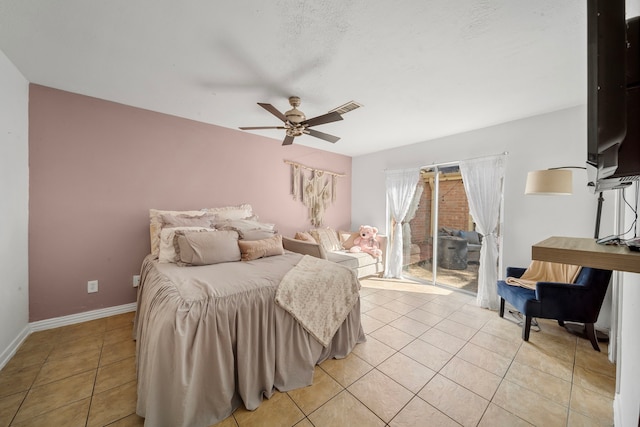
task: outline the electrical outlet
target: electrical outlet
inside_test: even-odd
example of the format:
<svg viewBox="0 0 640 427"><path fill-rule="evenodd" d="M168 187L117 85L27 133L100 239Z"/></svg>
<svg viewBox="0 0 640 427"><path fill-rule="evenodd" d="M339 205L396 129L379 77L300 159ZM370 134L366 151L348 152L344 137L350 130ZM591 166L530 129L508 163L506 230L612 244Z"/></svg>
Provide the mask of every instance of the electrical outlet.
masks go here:
<svg viewBox="0 0 640 427"><path fill-rule="evenodd" d="M87 282L87 293L94 293L98 292L98 280L92 280Z"/></svg>
<svg viewBox="0 0 640 427"><path fill-rule="evenodd" d="M134 275L133 278L133 287L138 287L140 282L140 275Z"/></svg>

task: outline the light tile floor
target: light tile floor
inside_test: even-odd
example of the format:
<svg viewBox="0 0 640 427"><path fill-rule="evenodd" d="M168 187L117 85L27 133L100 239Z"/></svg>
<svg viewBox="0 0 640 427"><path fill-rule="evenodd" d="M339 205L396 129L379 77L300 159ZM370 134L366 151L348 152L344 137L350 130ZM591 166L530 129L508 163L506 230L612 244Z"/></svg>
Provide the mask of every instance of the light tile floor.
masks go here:
<svg viewBox="0 0 640 427"><path fill-rule="evenodd" d="M615 386L615 367L606 358L606 344L601 343L602 353L595 352L588 341L571 335L553 321L540 321L541 332L532 332L529 343L522 342L520 327L511 321L499 318L496 312L477 308L472 296L427 285L365 278L362 282L362 320L368 341L356 347L350 356L342 360L327 360L315 369L313 385L285 393L278 392L253 412L239 409L218 426L460 426L613 426L612 404ZM31 334L0 373L0 426L142 426L144 420L136 415L135 343L131 338L133 312L107 318Z"/></svg>

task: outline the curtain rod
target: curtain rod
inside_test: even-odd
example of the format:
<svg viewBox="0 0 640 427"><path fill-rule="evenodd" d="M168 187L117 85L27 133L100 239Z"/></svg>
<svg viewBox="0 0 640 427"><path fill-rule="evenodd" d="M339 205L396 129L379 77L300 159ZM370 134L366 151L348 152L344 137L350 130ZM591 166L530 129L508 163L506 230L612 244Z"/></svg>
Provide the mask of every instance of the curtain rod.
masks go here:
<svg viewBox="0 0 640 427"><path fill-rule="evenodd" d="M433 163L429 165L422 166L410 168L396 169L383 169L383 172L387 172L400 171L411 169L419 169L421 170L426 168L435 167L451 166L459 164L462 161L481 159L487 158L496 157L509 154L506 150L505 152L498 154L492 155L482 156L454 161L438 163Z"/></svg>
<svg viewBox="0 0 640 427"><path fill-rule="evenodd" d="M474 158L463 159L455 161L439 163L434 163L430 165L420 167L422 169L437 166L437 167L448 166L456 165L460 163L462 161L474 160L479 159L484 159L488 158L497 157L510 154L506 150L505 152L498 154L483 156L474 157Z"/></svg>
<svg viewBox="0 0 640 427"><path fill-rule="evenodd" d="M304 169L316 172L322 172L326 174L331 175L338 177L343 177L347 175L339 173L338 173L311 167L295 162L288 160L282 160L287 164L294 165Z"/></svg>

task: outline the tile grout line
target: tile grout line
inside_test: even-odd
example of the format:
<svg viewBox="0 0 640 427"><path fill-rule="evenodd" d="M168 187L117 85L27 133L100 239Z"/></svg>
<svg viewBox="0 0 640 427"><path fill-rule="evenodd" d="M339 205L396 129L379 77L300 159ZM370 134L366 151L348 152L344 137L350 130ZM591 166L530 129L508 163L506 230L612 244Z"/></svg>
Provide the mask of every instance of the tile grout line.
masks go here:
<svg viewBox="0 0 640 427"><path fill-rule="evenodd" d="M466 345L470 343L474 336L476 336L481 330L490 320L486 320L479 329L476 329L472 336L467 339L464 346L459 349L445 365L439 369L436 373L442 375L455 383L459 386L468 391L476 395L478 394L473 391L469 389L463 385L459 384L455 381L449 378L445 375L441 373L442 370ZM492 402L499 387L506 379L506 375L508 371L512 365L515 360L518 351L519 351L523 344L521 342L514 356L509 358L509 364L504 373L501 377L500 382L497 387L492 396L491 399L486 399L481 396L480 397L488 401L488 404L479 420L482 420L482 418L486 412L489 406ZM455 320L450 318L454 313L460 312L461 307L460 307L450 314L443 319L443 320L447 319L460 325L467 327L469 326L458 322ZM509 411L504 408L501 408L518 418L523 419L519 416ZM477 367L486 371L484 367L471 363L473 365ZM435 328L438 324L443 321L441 321L429 328L431 329ZM421 388L422 391L431 380ZM446 333L450 335L448 332L442 331L440 332ZM567 412L569 409L570 405L567 406ZM575 354L574 356L574 364L575 362ZM568 411L567 413L567 421L568 419ZM400 353L400 350L395 351ZM393 418L398 415L400 411ZM417 336L416 339L420 339ZM413 357L412 360L416 360ZM414 395L417 396L417 393ZM449 416L446 413L445 415ZM419 363L421 362L415 361ZM573 380L572 385L573 387ZM576 349L577 352L577 346ZM471 328L474 329L476 328Z"/></svg>
<svg viewBox="0 0 640 427"><path fill-rule="evenodd" d="M402 353L402 349L419 340L427 342L419 338L430 330L435 329L449 335L455 336L434 327L445 319L463 326L472 328L464 323L460 323L450 317L453 316L457 313L468 314L461 309L466 305L458 308L434 325L432 326L425 324L420 321L411 318L403 314L396 312L388 307L386 309L391 311L400 316L400 317L389 322L380 321L372 317L374 319L381 323L383 325L370 332L372 333L385 326L389 326L395 330L399 330L405 333L405 331L390 324L397 320L403 318L409 319L421 323L427 327L427 330L418 336L413 336L411 333L411 340L399 349L390 346L383 341L378 339L375 340L394 350L391 355L373 366L364 374L352 381L350 385L345 387L340 384L341 389L337 394L314 410L312 414L332 400L343 391L345 391L361 404L376 415L377 418L381 418L359 399L348 390L348 387L360 380L374 369L387 377L397 384L406 389L407 388L397 381L380 370L379 366L395 355L399 353L424 366L426 366L413 358ZM579 339L575 338L574 345L573 356L571 366L572 368L570 380L569 395L569 401L567 405L567 410L566 414L567 418L567 427L569 424L569 416L571 412L571 397L574 391L576 377L576 367L583 365L578 365L578 352L584 350L580 345ZM21 408L33 389L38 377L41 373L45 365L50 359L56 347L55 344L46 354L43 362L37 364L38 366L38 370L26 391L25 395L13 416L11 423L15 422L15 420ZM509 371L514 365L515 359L520 352L526 345L523 341L519 340L519 344L517 349L512 357L509 357L509 363L504 373L501 377L500 382L490 399L484 399L489 401L489 405L484 409L480 418L481 422L483 418L487 413L488 409L496 395L497 391L502 384L507 381L506 376ZM434 373L441 375L444 368L452 359L458 355L464 346L468 345L480 332L490 335L495 338L505 339L499 335L495 335L482 329L494 320L487 318L478 329L473 328L475 331L468 339L464 340L465 344L454 353L452 355L450 359L437 371ZM97 385L97 375L100 368L100 361L107 347L105 340L105 336L103 333L98 361L98 365L95 369L96 373L93 383L92 391L89 404L89 408L85 422L85 426L89 424L89 416L94 395ZM434 378L432 377L426 384L421 387L419 391L415 393L410 389L411 395L412 395L408 402L403 405L393 416L388 423L381 419L382 422L388 425L404 410L411 401L417 397L421 399L417 394ZM298 421L298 423L306 419L311 424L313 424L309 418L311 414L307 415L302 410L298 404L289 396L296 406L303 413L304 418ZM609 396L596 390L586 389L595 393L609 399ZM498 407L514 416L524 420L522 417L497 405ZM460 387L472 393L477 394L466 387L452 380L455 383ZM337 382L337 379L333 378L322 366L317 365L321 370L332 378ZM589 417L589 415L578 412L581 415L591 420L595 421L598 419ZM535 367L527 365L530 368L543 373L548 373ZM476 365L475 363L468 362L475 366L488 372L484 367ZM355 357L364 361L365 363L370 364L355 353L353 357ZM555 333L548 335L555 341ZM438 410L442 414L451 419L451 417L443 412ZM393 299L389 302L397 301L401 296ZM480 346L486 350L491 351L490 349ZM234 415L234 421L239 425ZM110 421L110 423L119 421L119 420ZM428 303L432 301L426 301L423 305ZM556 378L561 378L549 373ZM379 306L385 308L383 303L383 305ZM604 373L600 375L607 376ZM555 359L558 357L551 356ZM120 419L128 417L128 415ZM111 328L114 330L118 328ZM369 337L370 333L366 335Z"/></svg>
<svg viewBox="0 0 640 427"><path fill-rule="evenodd" d="M501 385L506 378L506 374L511 367L515 360L515 355L509 359L509 364L505 372L502 376L499 384L498 387ZM480 328L476 330L472 336L468 339L466 340L466 344L470 343L474 336L476 336L481 330L489 321L490 320L486 320ZM448 316L444 318L449 320L468 327L469 326L458 322L454 319L449 318L452 316L456 313L460 312L463 314L460 309L461 308L458 308L452 313ZM494 398L497 391L497 387L491 398L492 399L488 399L490 405L492 403L493 399ZM473 393L475 393L473 391L459 384L460 386ZM488 405L483 412L483 417L486 412L486 409L487 411L489 405ZM457 350L459 351L455 353L452 358L456 356L459 352L461 350ZM483 367L472 364L474 365L481 369L485 369ZM517 350L518 352L522 346L522 342ZM573 378L572 376L571 386L573 387ZM567 407L568 411L570 407L570 403ZM574 356L574 366L575 364L575 354ZM444 367L442 369L437 372L442 375L440 372ZM432 327L432 328L436 326L437 326L437 324ZM568 418L568 412L567 414L567 420ZM514 414L512 415L516 416L518 415ZM510 411L507 412L511 413Z"/></svg>
<svg viewBox="0 0 640 427"><path fill-rule="evenodd" d="M34 377L26 391L25 395L19 405L9 424L7 425L11 426L14 422L31 391L34 387L34 385L43 368L45 364L49 358L55 346L50 349L47 355L42 362L39 367L38 372Z"/></svg>
<svg viewBox="0 0 640 427"><path fill-rule="evenodd" d="M85 423L85 427L89 427L89 420L95 392L98 376L98 371L100 367L100 363L104 349L104 334L102 337L102 341L98 358L98 362L95 375L90 398L88 412L87 410L87 415ZM106 325L105 328L106 330Z"/></svg>
<svg viewBox="0 0 640 427"><path fill-rule="evenodd" d="M426 325L430 327L422 334L413 338L410 342L406 344L399 349L395 349L384 342L379 340L374 337L371 337L384 344L395 350L393 351L395 352L375 366L374 365L372 370L375 370L379 372L383 375L388 378L395 383L407 390L413 395L398 411L391 419L390 422L397 417L408 404L415 398L417 398L424 401L418 394L427 386L436 375L441 374L442 369L448 364L450 360L454 357L461 351L462 347L455 353L453 353L451 358L437 371L434 371L435 375L420 388L417 392L412 392L414 391L408 389L397 381L394 378L390 377L377 368L383 363L388 360L395 355L399 353L419 364L426 367L427 369L431 369L412 357L401 352L401 350L405 348L411 344L419 340L423 342L426 341L420 340L420 336L426 334L429 330L434 329L437 324L448 318L448 316L441 318L443 319L432 326ZM385 323L384 325L371 332L374 332L382 328L385 326L389 326L396 330L404 331L389 325L394 321L399 319L394 319L393 321ZM445 416L455 422L449 415L441 411L437 408L434 408ZM355 395L354 397L366 407L373 412L373 410L367 406L364 402L360 401ZM459 384L459 386L472 393L477 394L471 390ZM399 318L406 317L406 313L404 314L394 312L402 316ZM479 330L477 330L472 337L465 341L467 344L469 341ZM439 349L448 353L448 351L441 349L435 345L434 347ZM415 308L413 309L418 309L427 303ZM457 310L448 315L450 316L459 310ZM455 322L463 326L468 326L457 322ZM433 345L427 342L426 342L428 345ZM398 300L395 299L389 302ZM442 332L448 334L447 332L441 331ZM427 401L424 402L430 405ZM446 379L448 377L443 375ZM382 305L382 306L386 305L386 303ZM436 315L438 314L432 313L430 313ZM390 425L387 422L386 425ZM392 309L387 309L392 311ZM455 321L450 319L451 321ZM372 371L366 372L368 373ZM484 410L483 413L484 416ZM482 419L482 417L479 418ZM431 302L433 301L428 301ZM441 305L443 304L438 304ZM425 311L427 310L422 310Z"/></svg>

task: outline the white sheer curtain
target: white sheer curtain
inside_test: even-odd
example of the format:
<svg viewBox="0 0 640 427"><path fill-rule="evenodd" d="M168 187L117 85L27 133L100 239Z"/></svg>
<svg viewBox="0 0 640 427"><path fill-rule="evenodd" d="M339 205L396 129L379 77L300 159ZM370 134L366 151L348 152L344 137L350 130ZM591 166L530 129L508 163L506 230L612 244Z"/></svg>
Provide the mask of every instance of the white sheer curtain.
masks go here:
<svg viewBox="0 0 640 427"><path fill-rule="evenodd" d="M478 276L478 289L476 305L485 308L498 309L497 283L498 273L497 269L498 251L497 230L503 193L502 189L503 183L506 155L502 155L461 161L460 169L471 213L479 232L483 235Z"/></svg>
<svg viewBox="0 0 640 427"><path fill-rule="evenodd" d="M402 223L411 205L419 177L420 168L413 169L386 171L386 186L387 198L393 225L391 246L387 252L387 258L384 278L402 278L403 250L403 242Z"/></svg>
<svg viewBox="0 0 640 427"><path fill-rule="evenodd" d="M424 185L416 185L416 189L408 210L404 218L402 223L403 245L403 259L402 264L405 265L405 259L409 259L411 254L411 244L412 238L410 221L414 219L418 208L420 204L420 199L424 189Z"/></svg>

